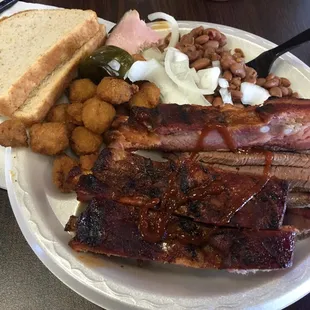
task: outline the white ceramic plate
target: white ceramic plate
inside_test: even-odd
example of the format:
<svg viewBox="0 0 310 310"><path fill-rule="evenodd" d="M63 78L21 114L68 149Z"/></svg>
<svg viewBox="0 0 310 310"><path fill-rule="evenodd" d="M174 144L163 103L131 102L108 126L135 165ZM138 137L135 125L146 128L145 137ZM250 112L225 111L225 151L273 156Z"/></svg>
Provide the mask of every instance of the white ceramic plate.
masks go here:
<svg viewBox="0 0 310 310"><path fill-rule="evenodd" d="M25 149L11 151L9 148L6 152L6 179L8 191L13 210L23 234L34 251L42 261L58 278L84 297L106 309L242 309L280 309L298 300L310 291L310 238L297 245L293 268L283 271L252 274L243 276L220 271L197 270L153 263L148 263L142 268L137 267L135 262L119 259L103 257L99 259L91 255L75 253L67 246L70 236L62 230L70 215L75 213L78 204L74 195L63 195L54 188L51 182L52 159L33 153ZM241 47L249 59L275 45L261 38L243 31L224 26L197 22L180 22L180 27L185 31L200 25L217 28L227 35L230 47ZM292 87L304 97L310 98L310 69L293 55L287 54L276 63L274 69L276 74L287 77L293 82Z"/></svg>

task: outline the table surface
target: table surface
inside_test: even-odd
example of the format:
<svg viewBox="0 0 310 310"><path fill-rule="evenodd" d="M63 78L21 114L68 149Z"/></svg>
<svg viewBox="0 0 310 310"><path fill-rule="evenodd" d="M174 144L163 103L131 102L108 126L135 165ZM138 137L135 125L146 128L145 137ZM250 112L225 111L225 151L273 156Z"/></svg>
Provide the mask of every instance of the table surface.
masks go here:
<svg viewBox="0 0 310 310"><path fill-rule="evenodd" d="M310 9L310 0L230 0L226 2L214 2L203 0L121 0L43 0L39 1L29 1L69 8L94 9L100 17L115 22L129 9L137 9L140 13L142 18L146 18L149 13L157 11L163 11L172 15L179 20L199 20L222 24L242 29L266 38L278 44L310 27L309 13ZM0 309L9 310L32 310L43 309L56 310L60 309L73 310L81 309L86 310L100 309L99 307L89 302L72 291L62 283L40 262L26 242L20 231L11 209L6 191L0 190ZM310 66L309 45L305 44L295 50L294 54ZM309 309L310 294L298 302L287 309Z"/></svg>

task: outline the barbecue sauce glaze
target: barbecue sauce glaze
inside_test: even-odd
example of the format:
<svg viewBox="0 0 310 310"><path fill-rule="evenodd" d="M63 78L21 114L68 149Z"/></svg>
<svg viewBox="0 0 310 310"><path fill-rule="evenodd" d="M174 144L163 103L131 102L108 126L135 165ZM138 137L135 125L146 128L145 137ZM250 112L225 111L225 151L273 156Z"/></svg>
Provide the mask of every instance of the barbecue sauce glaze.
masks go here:
<svg viewBox="0 0 310 310"><path fill-rule="evenodd" d="M161 200L155 199L147 203L141 208L139 224L140 231L144 240L154 243L162 241L164 237L168 237L166 229L172 215L176 210L179 207L191 200L202 201L208 196L213 195L219 195L224 189L224 181L215 181L205 184L201 184L195 188L190 189L188 193L185 194L180 191L178 181L178 169L170 175L167 188ZM220 225L224 225L230 222L231 218L251 199L258 193L259 193L270 177L270 173L273 157L273 153L268 151L263 151L265 155L264 179L251 188L246 192L234 193L229 206L225 206L229 209L225 217L220 221ZM237 148L227 127L222 125L207 125L201 132L194 151L191 155L189 160L194 163L193 168L195 165L195 158L200 150L203 149L204 140L210 132L216 130L222 137L227 146L232 152L236 152ZM191 237L183 235L183 241L192 244L201 244L206 242L206 236L200 236ZM152 219L151 221L148 212L153 209ZM246 152L258 152L254 150L242 150ZM215 228L210 230L210 235L217 229ZM182 167L182 162L180 162L178 167ZM168 234L173 236L173 231Z"/></svg>

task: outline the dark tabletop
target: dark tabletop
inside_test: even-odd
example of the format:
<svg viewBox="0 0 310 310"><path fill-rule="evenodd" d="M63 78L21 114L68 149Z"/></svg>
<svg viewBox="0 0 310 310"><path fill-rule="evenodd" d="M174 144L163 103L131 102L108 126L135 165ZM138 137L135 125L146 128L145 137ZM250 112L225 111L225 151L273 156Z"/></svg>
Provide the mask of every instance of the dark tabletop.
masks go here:
<svg viewBox="0 0 310 310"><path fill-rule="evenodd" d="M43 0L39 1L29 1L69 8L94 9L100 17L115 22L128 10L134 8L138 10L144 19L150 12L161 11L171 14L178 20L199 20L227 25L242 29L266 38L276 43L280 43L310 27L310 0L230 0L226 2L213 2L204 0L76 0ZM43 309L52 310L77 310L81 309L86 310L100 309L72 291L63 284L40 262L26 242L20 231L12 212L6 192L0 189L0 310L39 310ZM294 51L297 56L307 64L310 65L309 45L305 44ZM310 309L310 294L307 296L287 309Z"/></svg>

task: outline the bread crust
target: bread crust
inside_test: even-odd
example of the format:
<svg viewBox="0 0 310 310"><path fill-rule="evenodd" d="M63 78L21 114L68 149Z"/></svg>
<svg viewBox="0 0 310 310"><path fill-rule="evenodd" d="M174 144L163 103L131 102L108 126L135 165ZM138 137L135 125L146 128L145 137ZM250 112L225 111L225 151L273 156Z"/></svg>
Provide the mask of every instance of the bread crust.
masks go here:
<svg viewBox="0 0 310 310"><path fill-rule="evenodd" d="M0 114L11 117L16 110L25 102L32 91L41 83L43 79L59 66L71 58L74 53L78 50L96 34L100 30L100 25L98 22L96 13L92 11L88 11L91 13L85 21L72 29L71 34L65 37L39 57L22 76L11 85L5 95L0 96ZM16 18L22 15L31 13L36 10L29 10L27 11L19 12L9 17L0 20L3 23L8 21L12 18ZM44 11L56 11L54 10L41 10L40 15ZM59 9L58 11L71 11L64 9Z"/></svg>
<svg viewBox="0 0 310 310"><path fill-rule="evenodd" d="M72 80L76 75L76 70L79 63L82 59L92 53L97 48L103 44L106 38L106 33L105 26L101 25L99 30L92 39L91 39L76 52L69 61L61 65L57 68L35 89L33 91L23 105L13 114L13 118L19 119L28 126L42 121L45 117L50 109L68 86ZM36 103L32 102L36 99Z"/></svg>

